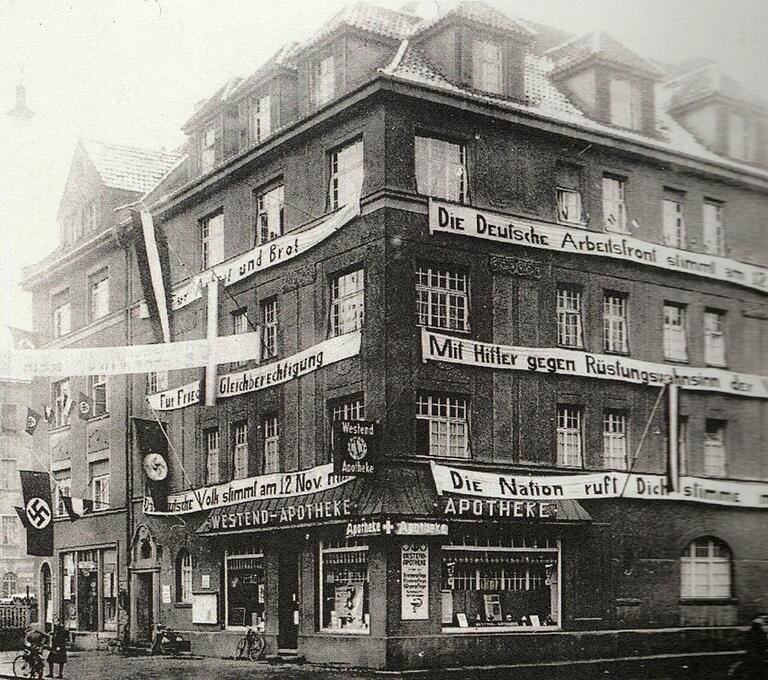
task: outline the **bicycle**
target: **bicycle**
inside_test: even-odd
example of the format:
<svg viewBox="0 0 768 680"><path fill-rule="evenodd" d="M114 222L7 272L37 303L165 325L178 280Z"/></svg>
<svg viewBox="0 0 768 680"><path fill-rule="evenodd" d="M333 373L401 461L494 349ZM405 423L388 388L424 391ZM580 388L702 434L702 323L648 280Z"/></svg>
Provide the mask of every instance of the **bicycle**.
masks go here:
<svg viewBox="0 0 768 680"><path fill-rule="evenodd" d="M44 661L41 652L43 650L25 643L25 649L13 659L13 672L15 677L34 678L43 678L44 668Z"/></svg>
<svg viewBox="0 0 768 680"><path fill-rule="evenodd" d="M259 635L253 628L249 627L244 635L237 643L235 660L246 658L252 661L256 661L262 658L266 646L266 642L263 636Z"/></svg>

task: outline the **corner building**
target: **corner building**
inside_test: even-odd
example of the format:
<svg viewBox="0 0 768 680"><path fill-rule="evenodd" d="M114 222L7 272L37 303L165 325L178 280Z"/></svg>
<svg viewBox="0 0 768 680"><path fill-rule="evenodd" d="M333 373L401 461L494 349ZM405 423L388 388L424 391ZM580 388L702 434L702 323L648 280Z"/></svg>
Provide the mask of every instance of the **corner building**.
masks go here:
<svg viewBox="0 0 768 680"><path fill-rule="evenodd" d="M174 516L158 515L145 505L141 456L126 438L127 538L119 558L130 597L125 612L132 639L146 640L156 622L186 632L198 654L230 656L248 624L266 636L269 654L298 654L312 661L384 668L456 666L472 658L494 663L623 656L629 642L644 654L729 650L747 618L767 606L768 547L753 538L764 522L765 507L719 501L750 490L766 501L766 399L760 396L767 347L766 250L761 233L767 202L765 105L706 63L664 71L604 34L574 37L498 13L482 3L460 3L430 20L361 3L344 10L305 44L287 46L247 79L228 82L186 122L187 152L141 200L149 207L167 259L173 341L259 330L260 354L241 364L218 366L218 399L153 412L145 397L205 380L200 368L125 378L126 414L167 423L171 490L218 489L214 508ZM358 419L380 424L376 473L347 481L330 476L332 422ZM148 313L136 261L137 230L126 220L115 227L128 259L125 316L131 344L160 342L158 320ZM554 477L600 477L589 497L494 495L476 480L504 477L508 489L530 476L555 490ZM671 449L676 450L677 472L696 501L672 498L666 485ZM660 375L674 372L680 385L677 417L670 417ZM204 287L213 266L220 283L214 305ZM455 483L450 491L438 486L441 468ZM611 491L629 470L633 488ZM73 526L94 527L95 516Z"/></svg>

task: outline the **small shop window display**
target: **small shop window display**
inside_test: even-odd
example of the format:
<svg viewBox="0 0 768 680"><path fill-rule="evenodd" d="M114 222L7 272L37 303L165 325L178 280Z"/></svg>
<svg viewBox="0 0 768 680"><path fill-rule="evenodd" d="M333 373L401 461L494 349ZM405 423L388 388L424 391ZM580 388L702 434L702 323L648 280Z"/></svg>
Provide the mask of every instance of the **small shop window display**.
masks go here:
<svg viewBox="0 0 768 680"><path fill-rule="evenodd" d="M342 633L369 634L370 624L368 580L368 546L353 541L320 544L321 619L323 630Z"/></svg>

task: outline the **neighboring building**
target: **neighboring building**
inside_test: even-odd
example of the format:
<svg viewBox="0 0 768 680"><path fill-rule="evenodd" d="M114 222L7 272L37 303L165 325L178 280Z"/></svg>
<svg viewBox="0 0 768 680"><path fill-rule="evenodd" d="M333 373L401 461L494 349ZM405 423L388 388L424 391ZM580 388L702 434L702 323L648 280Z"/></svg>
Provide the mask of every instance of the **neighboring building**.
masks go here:
<svg viewBox="0 0 768 680"><path fill-rule="evenodd" d="M462 2L431 20L359 3L341 13L304 44L287 46L252 76L226 84L186 122L189 155L141 200L152 209L175 292L215 265L263 245L262 257L279 260L359 200L361 214L298 256L219 288L218 334L260 329L262 353L243 365L219 366L221 395L213 407L196 404L161 412L172 447L170 481L174 492L266 474L308 470L329 462L332 422L342 419L380 422L380 467L372 481L361 478L309 494L247 500L176 518L142 512L143 472L130 431L130 417L153 418L145 396L201 380L200 368L109 380L106 413L87 424L73 419L50 434L58 483L105 494L103 477L109 469L109 509L75 524L57 523L57 604L76 630L110 630L114 602L102 586L110 572L129 594L131 636L146 640L156 622L187 632L197 653L229 657L247 624L263 630L271 653L285 649L315 661L390 668L487 663L624 655L627 649L685 652L731 648L740 623L767 606L768 547L756 540L766 510L657 499L621 498L504 506L458 493L460 508L437 495L430 463L508 475L633 472L662 476L667 472L667 423L658 386L564 374L565 365L549 362L516 372L499 349L469 357L440 344L443 360L423 355L422 339L444 334L463 341L597 355L608 368L634 359L668 367L715 368L753 376L765 371L768 346L764 225L768 196L764 111L750 99L750 153L713 143L671 104L684 86L606 35L571 38L501 14L480 2ZM137 231L128 219L28 271L27 285L36 295L36 328L58 346L161 342L136 265ZM682 472L724 490L736 482L767 483L768 401L735 395L722 389L680 390L679 444ZM172 340L205 338L208 324L205 295L172 304ZM636 262L601 256L595 241L613 234L613 256L638 242ZM560 253L539 236L550 228L566 229L575 248ZM267 366L273 383L254 390L233 375ZM440 233L435 209L465 218L463 234ZM98 304L105 262L111 291L108 316L90 321ZM498 240L469 237L478 212L492 226ZM404 560L411 560L418 597L404 599ZM360 338L360 351L337 362L329 349ZM50 402L87 386L52 380ZM715 95L690 88L684 99L690 113ZM712 276L714 256L728 257L730 282ZM718 111L741 110L741 101L716 96ZM83 204L73 184L61 206ZM95 584L96 614L84 605ZM103 381L87 382L95 398Z"/></svg>

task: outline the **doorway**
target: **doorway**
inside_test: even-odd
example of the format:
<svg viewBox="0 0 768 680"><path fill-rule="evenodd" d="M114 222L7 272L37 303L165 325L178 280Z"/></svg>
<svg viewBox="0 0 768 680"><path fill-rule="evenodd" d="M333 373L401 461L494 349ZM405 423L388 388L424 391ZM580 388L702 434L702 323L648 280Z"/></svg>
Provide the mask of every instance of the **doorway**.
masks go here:
<svg viewBox="0 0 768 680"><path fill-rule="evenodd" d="M153 617L153 572L146 572L144 573L137 573L135 579L136 591L135 598L136 626L136 641L145 643L151 642L154 622Z"/></svg>
<svg viewBox="0 0 768 680"><path fill-rule="evenodd" d="M298 646L299 616L299 555L295 550L287 549L280 553L279 562L278 585L278 646L280 650L296 650Z"/></svg>

